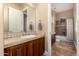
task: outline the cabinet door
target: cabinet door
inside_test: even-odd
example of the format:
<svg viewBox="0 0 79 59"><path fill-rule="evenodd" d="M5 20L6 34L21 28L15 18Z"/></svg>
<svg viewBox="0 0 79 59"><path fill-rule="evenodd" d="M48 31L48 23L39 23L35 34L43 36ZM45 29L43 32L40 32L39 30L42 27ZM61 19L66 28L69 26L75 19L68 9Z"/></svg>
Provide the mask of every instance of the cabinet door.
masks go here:
<svg viewBox="0 0 79 59"><path fill-rule="evenodd" d="M24 43L24 56L33 56L33 52L32 49L33 51L32 47L33 48L32 44L32 40L31 42Z"/></svg>
<svg viewBox="0 0 79 59"><path fill-rule="evenodd" d="M43 55L45 48L44 38L40 38L39 41L39 54L40 56Z"/></svg>
<svg viewBox="0 0 79 59"><path fill-rule="evenodd" d="M45 49L44 46L45 42L44 44L44 38L40 38L33 41L33 55L35 56L39 56L43 55Z"/></svg>
<svg viewBox="0 0 79 59"><path fill-rule="evenodd" d="M38 39L37 39L33 41L33 55L35 56L39 56L38 52L39 54L39 44L38 46L39 42L38 44Z"/></svg>
<svg viewBox="0 0 79 59"><path fill-rule="evenodd" d="M5 48L4 51L4 56L10 56L10 48Z"/></svg>
<svg viewBox="0 0 79 59"><path fill-rule="evenodd" d="M22 43L21 45L17 45L17 46L10 47L10 54L13 56L23 56L24 55L24 51L23 48L24 50Z"/></svg>
<svg viewBox="0 0 79 59"><path fill-rule="evenodd" d="M32 50L33 46L32 48L32 42L28 42L21 44L7 48L4 49L4 55L7 56L32 56L33 55Z"/></svg>

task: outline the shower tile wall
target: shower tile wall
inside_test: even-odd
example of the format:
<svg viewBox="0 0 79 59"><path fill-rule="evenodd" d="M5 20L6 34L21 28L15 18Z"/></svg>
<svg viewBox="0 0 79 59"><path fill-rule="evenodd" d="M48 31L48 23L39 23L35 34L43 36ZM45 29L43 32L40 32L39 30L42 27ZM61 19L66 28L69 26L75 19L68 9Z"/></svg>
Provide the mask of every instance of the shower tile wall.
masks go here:
<svg viewBox="0 0 79 59"><path fill-rule="evenodd" d="M66 19L59 19L61 20L57 20L56 23L56 34L58 35L62 35L66 36Z"/></svg>

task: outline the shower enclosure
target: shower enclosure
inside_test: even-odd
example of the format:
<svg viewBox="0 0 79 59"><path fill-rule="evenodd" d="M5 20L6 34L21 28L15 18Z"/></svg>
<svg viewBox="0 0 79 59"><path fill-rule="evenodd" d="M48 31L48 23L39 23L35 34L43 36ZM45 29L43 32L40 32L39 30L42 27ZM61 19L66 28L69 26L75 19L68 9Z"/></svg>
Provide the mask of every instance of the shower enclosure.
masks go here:
<svg viewBox="0 0 79 59"><path fill-rule="evenodd" d="M73 19L71 18L60 18L60 19L56 21L56 41L65 40L65 41L72 40L73 40Z"/></svg>

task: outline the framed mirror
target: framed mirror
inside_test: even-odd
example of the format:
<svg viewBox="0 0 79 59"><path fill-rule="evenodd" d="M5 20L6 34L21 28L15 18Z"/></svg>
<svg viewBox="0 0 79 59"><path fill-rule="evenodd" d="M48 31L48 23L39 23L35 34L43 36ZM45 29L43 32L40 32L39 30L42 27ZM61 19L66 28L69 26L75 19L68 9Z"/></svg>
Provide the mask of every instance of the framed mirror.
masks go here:
<svg viewBox="0 0 79 59"><path fill-rule="evenodd" d="M31 33L35 33L36 29L35 30L36 24L35 25L36 21L35 23L36 20L36 8L33 8L35 7L28 5L30 4L24 3L15 3L9 4L11 3L5 3L4 6L4 33L7 34L13 34L22 33L20 34L24 33L27 34ZM29 27L30 29L30 24L32 23L32 27L31 28L32 28L30 31Z"/></svg>

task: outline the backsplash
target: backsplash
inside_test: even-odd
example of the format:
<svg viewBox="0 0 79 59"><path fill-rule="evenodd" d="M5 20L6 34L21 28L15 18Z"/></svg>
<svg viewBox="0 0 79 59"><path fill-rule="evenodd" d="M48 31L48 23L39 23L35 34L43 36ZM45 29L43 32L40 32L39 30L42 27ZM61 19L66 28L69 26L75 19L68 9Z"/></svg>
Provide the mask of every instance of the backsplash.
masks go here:
<svg viewBox="0 0 79 59"><path fill-rule="evenodd" d="M27 32L23 32L21 33L5 33L4 35L4 39L6 39L11 38L18 37L26 35L31 35L29 34L33 35L31 34L37 34L35 32L31 32L25 33Z"/></svg>

